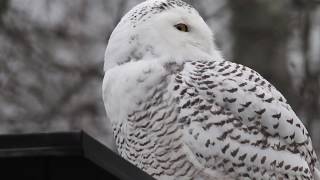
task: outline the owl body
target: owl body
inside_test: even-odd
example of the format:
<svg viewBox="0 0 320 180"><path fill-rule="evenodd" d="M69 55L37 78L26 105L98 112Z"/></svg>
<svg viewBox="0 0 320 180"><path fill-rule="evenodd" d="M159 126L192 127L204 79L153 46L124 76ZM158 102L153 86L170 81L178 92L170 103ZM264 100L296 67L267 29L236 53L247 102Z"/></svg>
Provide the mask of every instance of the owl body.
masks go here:
<svg viewBox="0 0 320 180"><path fill-rule="evenodd" d="M112 123L116 142L120 155L151 175L159 179L166 179L170 177L174 179L211 179L215 178L236 179L254 178L261 179L270 179L270 177L277 179L304 179L311 179L312 173L308 164L313 164L316 160L307 132L281 94L269 83L254 71L246 67L226 61L187 61L181 64L170 63L162 64L154 60L135 62L138 69L132 70L131 63L107 73L108 78L105 78L104 91L108 109L109 119L120 119L116 123ZM292 142L302 143L300 148ZM123 72L124 76L119 78L118 74ZM107 87L113 87L114 92ZM297 147L297 152L292 152Z"/></svg>
<svg viewBox="0 0 320 180"><path fill-rule="evenodd" d="M103 96L107 114L112 124L116 145L119 153L122 157L157 179L193 179L200 180L223 179L318 179L317 160L309 134L284 97L271 84L255 71L245 66L224 60L214 45L211 32L197 12L190 6L180 0L150 0L139 5L128 13L121 21L112 34L106 51L105 68L106 73L103 84Z"/></svg>

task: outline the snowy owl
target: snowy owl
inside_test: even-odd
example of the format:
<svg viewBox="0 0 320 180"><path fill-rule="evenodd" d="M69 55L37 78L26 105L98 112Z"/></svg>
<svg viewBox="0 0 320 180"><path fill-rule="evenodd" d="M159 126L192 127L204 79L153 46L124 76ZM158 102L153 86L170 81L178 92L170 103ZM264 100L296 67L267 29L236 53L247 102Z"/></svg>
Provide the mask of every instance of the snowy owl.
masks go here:
<svg viewBox="0 0 320 180"><path fill-rule="evenodd" d="M105 55L103 90L103 97L107 115L111 122L118 152L122 157L157 179L167 180L180 179L210 180L221 179L319 179L319 172L316 167L318 163L308 132L280 92L275 89L271 84L255 71L245 66L224 60L215 46L212 33L208 26L193 7L180 0L148 0L135 7L123 17L111 35Z"/></svg>

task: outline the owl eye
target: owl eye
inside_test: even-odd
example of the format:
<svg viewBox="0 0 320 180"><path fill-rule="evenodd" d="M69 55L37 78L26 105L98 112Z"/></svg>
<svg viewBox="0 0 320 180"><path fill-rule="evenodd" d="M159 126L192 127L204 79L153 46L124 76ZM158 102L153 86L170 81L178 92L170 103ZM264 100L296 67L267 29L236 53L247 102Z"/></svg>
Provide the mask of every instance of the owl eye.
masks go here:
<svg viewBox="0 0 320 180"><path fill-rule="evenodd" d="M185 32L189 32L189 29L187 25L182 23L178 23L180 24L176 24L175 27L177 29L180 31Z"/></svg>

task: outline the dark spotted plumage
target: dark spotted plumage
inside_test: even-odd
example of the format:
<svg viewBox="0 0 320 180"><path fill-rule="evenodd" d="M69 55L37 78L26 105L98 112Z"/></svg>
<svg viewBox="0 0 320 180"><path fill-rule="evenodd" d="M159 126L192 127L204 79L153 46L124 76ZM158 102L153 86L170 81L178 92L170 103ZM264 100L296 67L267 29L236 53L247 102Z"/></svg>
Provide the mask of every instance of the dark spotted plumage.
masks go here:
<svg viewBox="0 0 320 180"><path fill-rule="evenodd" d="M240 174L251 178L268 177L273 176L278 179L287 176L293 178L312 177L311 173L302 173L296 176L291 174L289 169L282 168L291 166L303 168L313 169L315 164L316 158L310 142L310 138L305 133L305 129L291 108L286 102L284 97L271 85L257 73L245 67L229 62L196 62L184 64L187 70L181 72L182 80L181 87L187 82L194 85L189 88L196 88L199 92L199 96L203 99L212 98L215 106L211 106L209 117L207 120L196 124L189 124L184 127L204 126L206 130L202 136L209 136L217 139L211 138L216 144L220 142L221 150L216 152L222 157L230 159L230 163L239 161L245 162L245 166L255 166L261 168L251 173L247 173L241 170L235 170L234 174ZM294 154L300 154L294 157L307 163L302 166L297 160L296 164L290 164L287 158L291 157ZM200 69L204 70L201 75L202 77L206 76L205 81L201 78L189 78L193 71L199 71ZM220 84L214 88L199 88L197 84L203 84L207 85L211 83ZM229 172L228 168L220 168L223 173ZM276 171L289 170L284 173L276 173ZM296 122L302 129L292 125ZM183 96L181 102L189 97ZM277 153L285 155L278 158ZM199 116L207 115L205 111ZM210 113L218 110L214 109L219 109L218 113ZM215 94L215 97L210 97L210 94ZM290 170L296 172L296 167ZM231 166L226 163L223 167ZM197 139L201 141L201 134ZM226 76L227 72L233 72ZM245 151L248 147L251 151ZM213 163L210 165L214 166L217 164ZM211 124L210 128L206 125ZM290 150L294 147L295 151ZM274 171L269 169L273 167ZM195 150L200 148L194 147ZM197 109L197 107L189 107ZM288 135L290 137L285 139Z"/></svg>
<svg viewBox="0 0 320 180"><path fill-rule="evenodd" d="M115 138L120 154L131 162L155 177L173 176L196 177L210 177L206 172L211 171L218 172L235 178L266 179L273 177L277 179L311 179L314 166L317 161L312 147L310 138L305 134L306 130L295 115L280 93L257 73L239 65L229 62L207 61L193 61L184 63L175 74L168 71L161 83L150 89L137 109L128 114L126 127L122 124L114 125ZM274 103L265 102L263 98L256 96L257 92L269 98L274 97ZM235 71L234 75L223 76L220 70L229 71ZM240 86L245 82L246 86L255 87L255 91L247 91L248 87ZM200 88L207 87L213 83L220 84L213 88ZM266 84L262 85L256 82L257 77ZM209 169L204 172L202 168L197 167L199 162L203 168ZM200 70L204 71L198 74L194 72ZM241 72L243 76L235 76ZM283 101L275 101L282 97ZM122 137L118 134L128 134ZM192 159L198 159L196 164ZM299 128L293 124L300 124ZM239 108L243 109L240 113Z"/></svg>

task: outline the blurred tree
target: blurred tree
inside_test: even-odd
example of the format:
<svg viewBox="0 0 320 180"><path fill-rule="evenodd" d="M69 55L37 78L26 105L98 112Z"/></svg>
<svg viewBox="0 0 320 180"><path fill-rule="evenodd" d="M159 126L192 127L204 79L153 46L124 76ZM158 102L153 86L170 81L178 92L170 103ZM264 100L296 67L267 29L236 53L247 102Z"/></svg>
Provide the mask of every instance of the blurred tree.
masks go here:
<svg viewBox="0 0 320 180"><path fill-rule="evenodd" d="M317 13L320 11L319 7L320 1L312 0L308 1L304 0L293 0L292 4L294 8L293 10L295 13L295 24L294 28L297 33L296 39L300 42L298 45L302 55L303 61L302 67L304 72L300 83L296 88L296 92L299 97L299 111L304 114L305 118L305 123L308 129L310 129L310 133L312 133L312 128L314 124L314 121L320 121L320 59L319 55L320 47L314 47L319 45L312 42L320 42L320 29L314 27L319 26L319 17L317 17ZM318 34L315 37L315 33ZM313 51L319 51L314 53Z"/></svg>
<svg viewBox="0 0 320 180"><path fill-rule="evenodd" d="M228 0L231 15L230 30L233 37L233 43L232 54L234 61L251 67L261 74L281 91L296 111L298 115L304 122L310 133L319 131L313 131L319 127L315 125L320 119L320 44L315 42L320 42L320 9L319 7L320 1L316 0L287 0L281 1L273 0L269 1L253 0ZM319 141L314 141L315 147L319 149ZM313 135L313 139L319 140L318 135Z"/></svg>
<svg viewBox="0 0 320 180"><path fill-rule="evenodd" d="M235 62L243 64L252 68L258 72L264 77L278 88L281 92L285 94L288 99L291 103L296 104L293 93L290 90L289 74L286 67L287 60L286 53L287 43L290 33L290 20L289 1L283 1L273 0L269 1L253 0L228 0L232 14L230 26L234 40L232 55Z"/></svg>
<svg viewBox="0 0 320 180"><path fill-rule="evenodd" d="M16 133L78 130L85 129L95 136L103 138L104 142L111 144L112 139L102 103L100 88L103 74L103 55L107 40L105 36L110 33L116 23L113 19L117 21L122 16L125 6L120 8L116 6L119 1L114 2L98 0L89 5L86 0L74 2L41 0L37 1L12 0L7 7L7 13L3 14L3 28L0 29L0 133Z"/></svg>
<svg viewBox="0 0 320 180"><path fill-rule="evenodd" d="M9 4L9 0L1 0L0 3L0 27L2 23L2 18L3 14L5 14L8 9Z"/></svg>

